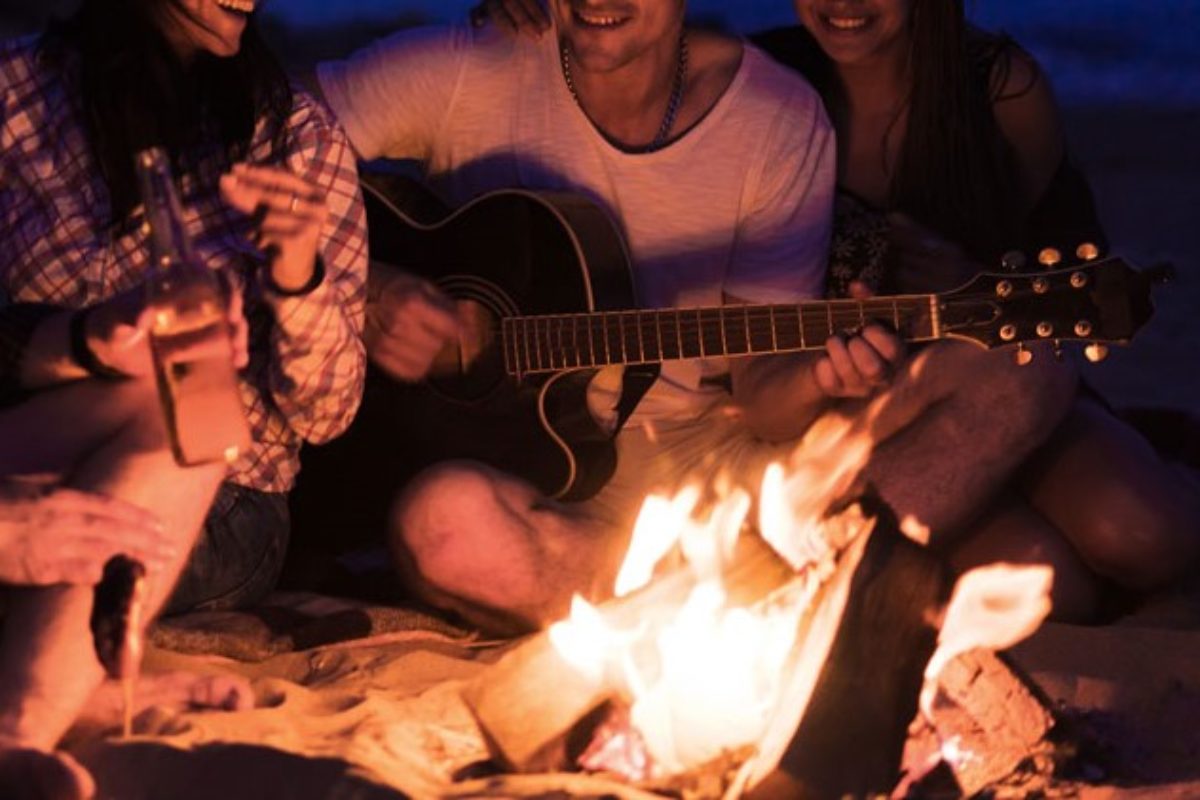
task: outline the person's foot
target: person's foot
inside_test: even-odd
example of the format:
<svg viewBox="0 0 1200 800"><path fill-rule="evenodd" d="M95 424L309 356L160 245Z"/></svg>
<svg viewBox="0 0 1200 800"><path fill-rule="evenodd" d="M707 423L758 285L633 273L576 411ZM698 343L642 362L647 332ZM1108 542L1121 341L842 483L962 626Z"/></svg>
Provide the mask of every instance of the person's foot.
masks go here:
<svg viewBox="0 0 1200 800"><path fill-rule="evenodd" d="M28 749L2 749L0 753L0 795L7 800L86 800L95 794L95 785L89 773L69 755L59 752L49 753Z"/></svg>
<svg viewBox="0 0 1200 800"><path fill-rule="evenodd" d="M203 675L186 672L144 673L135 684L133 716L152 706L163 707L174 711L193 710L218 710L233 711L246 710L254 707L254 695L248 679L235 675ZM104 682L92 696L80 715L78 724L107 727L120 724L123 716L123 703L121 686L118 682L109 680Z"/></svg>

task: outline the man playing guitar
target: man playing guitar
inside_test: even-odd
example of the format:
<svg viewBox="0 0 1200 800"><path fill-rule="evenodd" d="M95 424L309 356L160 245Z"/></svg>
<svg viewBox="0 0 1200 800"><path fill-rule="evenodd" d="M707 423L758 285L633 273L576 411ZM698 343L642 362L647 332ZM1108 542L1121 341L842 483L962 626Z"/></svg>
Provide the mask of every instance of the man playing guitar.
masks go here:
<svg viewBox="0 0 1200 800"><path fill-rule="evenodd" d="M683 0L624 0L612 3L555 0L549 5L557 35L534 42L483 29L406 31L318 71L321 87L361 158L410 158L422 162L428 184L454 205L500 187L573 192L609 211L628 244L637 304L646 308L794 302L822 295L836 156L831 127L812 88L738 39L685 27ZM766 464L785 455L815 418L837 402L852 413L869 396L889 391L895 399L874 426L881 443L866 477L901 516L913 515L936 531L960 526L1060 419L1074 385L1074 371L1044 358L1018 373L1008 357L952 343L933 345L908 362L898 336L873 322L829 337L824 352L668 363L616 436L617 471L596 495L576 504L553 501L524 480L475 462L442 462L410 482L392 509L390 543L423 596L497 630L534 627L564 615L573 592L602 598L610 585L643 495L719 467L754 488ZM423 379L443 345L459 338L464 324L453 304L428 283L373 263L367 346L374 365L400 382ZM587 390L587 406L611 431L620 415L621 379L602 371ZM1005 411L1002 420L981 413L982 400Z"/></svg>

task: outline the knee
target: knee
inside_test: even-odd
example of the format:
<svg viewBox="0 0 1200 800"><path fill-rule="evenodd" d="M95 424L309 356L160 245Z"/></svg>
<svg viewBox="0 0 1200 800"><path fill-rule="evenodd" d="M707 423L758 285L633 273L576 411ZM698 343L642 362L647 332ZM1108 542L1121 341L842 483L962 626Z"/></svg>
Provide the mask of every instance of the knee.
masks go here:
<svg viewBox="0 0 1200 800"><path fill-rule="evenodd" d="M494 514L488 509L496 507L494 480L487 467L473 462L463 461L449 461L430 467L412 479L397 497L389 516L388 540L393 553L401 567L435 583L442 567L465 556L473 538Z"/></svg>
<svg viewBox="0 0 1200 800"><path fill-rule="evenodd" d="M1200 509L1194 497L1144 497L1132 492L1124 492L1118 497L1114 497L1085 522L1086 543L1081 548L1089 564L1096 572L1128 588L1145 591L1161 588L1186 575L1200 557Z"/></svg>

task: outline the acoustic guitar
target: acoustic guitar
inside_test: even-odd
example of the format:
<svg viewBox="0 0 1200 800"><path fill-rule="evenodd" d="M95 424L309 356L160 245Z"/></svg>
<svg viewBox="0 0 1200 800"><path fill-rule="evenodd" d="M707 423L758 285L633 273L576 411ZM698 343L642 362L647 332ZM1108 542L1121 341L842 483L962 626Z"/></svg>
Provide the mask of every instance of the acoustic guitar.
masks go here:
<svg viewBox="0 0 1200 800"><path fill-rule="evenodd" d="M412 189L406 184L373 181L365 187L372 258L428 278L470 312L472 335L452 355L451 364L419 386L401 385L377 373L370 378L365 404L392 420L407 420L400 447L427 459L471 458L523 476L548 495L567 500L587 499L602 487L616 467L613 441L586 410L586 387L598 369L709 357L744 357L822 349L829 336L882 321L910 343L957 338L987 348L1012 346L1020 363L1030 359L1029 342L1086 341L1088 357L1099 360L1107 343L1127 343L1152 314L1150 286L1158 275L1137 271L1119 258L1100 259L1081 247L1090 260L1067 268L981 274L959 288L943 293L779 304L650 309L636 308L627 252L614 224L600 208L580 196L515 190L490 193L452 212L435 209L425 196L420 213L407 210Z"/></svg>

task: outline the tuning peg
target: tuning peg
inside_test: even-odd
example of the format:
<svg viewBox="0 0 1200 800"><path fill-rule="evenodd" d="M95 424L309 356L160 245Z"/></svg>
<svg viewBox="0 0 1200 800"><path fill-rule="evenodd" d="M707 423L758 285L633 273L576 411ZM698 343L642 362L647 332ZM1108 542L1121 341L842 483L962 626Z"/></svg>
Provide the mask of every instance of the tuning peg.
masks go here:
<svg viewBox="0 0 1200 800"><path fill-rule="evenodd" d="M1079 338L1085 338L1089 336L1093 330L1093 326L1091 322L1087 320L1079 320L1074 327L1074 333Z"/></svg>
<svg viewBox="0 0 1200 800"><path fill-rule="evenodd" d="M1085 356L1089 362L1096 363L1103 361L1108 356L1109 350L1108 346L1099 342L1091 342L1084 349Z"/></svg>
<svg viewBox="0 0 1200 800"><path fill-rule="evenodd" d="M1094 243L1086 242L1080 244L1076 250L1076 256L1083 261L1092 261L1099 257L1099 249Z"/></svg>
<svg viewBox="0 0 1200 800"><path fill-rule="evenodd" d="M1033 353L1022 344L1019 344L1014 353L1014 362L1019 366L1028 366L1033 360Z"/></svg>
<svg viewBox="0 0 1200 800"><path fill-rule="evenodd" d="M1049 268L1055 266L1061 262L1062 258L1061 252L1057 249L1048 247L1041 250L1038 255L1038 261L1041 265Z"/></svg>
<svg viewBox="0 0 1200 800"><path fill-rule="evenodd" d="M1001 259L1001 267L1008 271L1015 272L1024 268L1027 262L1026 256L1022 251L1016 250L1005 252Z"/></svg>

